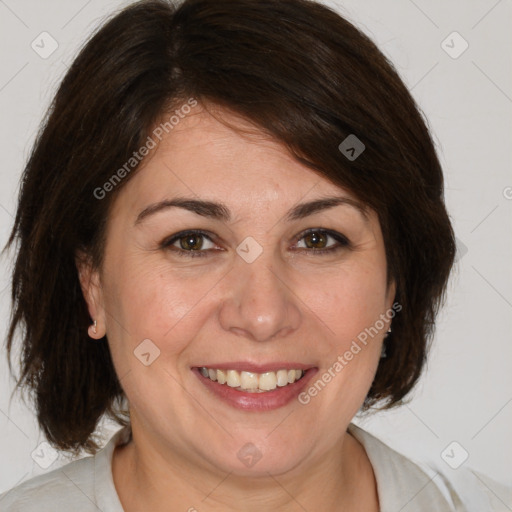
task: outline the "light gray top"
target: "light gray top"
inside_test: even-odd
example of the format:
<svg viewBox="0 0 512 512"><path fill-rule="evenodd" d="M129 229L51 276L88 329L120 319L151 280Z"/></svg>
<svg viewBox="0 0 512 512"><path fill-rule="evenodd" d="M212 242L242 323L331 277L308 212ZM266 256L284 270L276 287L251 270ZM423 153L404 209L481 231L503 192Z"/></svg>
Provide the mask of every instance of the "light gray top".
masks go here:
<svg viewBox="0 0 512 512"><path fill-rule="evenodd" d="M446 476L441 468L433 468L418 464L395 451L372 435L351 423L348 431L364 446L373 468L376 479L381 512L487 512L512 510L511 503L504 504L510 497L510 490L502 490L509 493L505 500L500 499L472 472L462 467ZM112 470L112 457L115 446L128 442L132 429L128 426L117 431L106 445L93 456L88 456L26 481L0 495L0 511L5 512L53 512L57 510L79 512L124 512L113 481Z"/></svg>

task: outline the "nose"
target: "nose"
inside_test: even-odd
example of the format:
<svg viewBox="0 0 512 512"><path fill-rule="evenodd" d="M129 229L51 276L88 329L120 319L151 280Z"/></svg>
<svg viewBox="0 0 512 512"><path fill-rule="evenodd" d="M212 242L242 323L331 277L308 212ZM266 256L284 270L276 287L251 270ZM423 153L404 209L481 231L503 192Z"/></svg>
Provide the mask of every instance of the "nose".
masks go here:
<svg viewBox="0 0 512 512"><path fill-rule="evenodd" d="M299 299L294 293L283 272L279 270L279 266L271 265L271 260L261 256L253 263L247 263L241 259L237 262L237 266L229 274L229 281L226 285L226 294L221 306L219 317L223 329L252 340L262 342L290 335L299 327L301 320L300 310L298 306Z"/></svg>

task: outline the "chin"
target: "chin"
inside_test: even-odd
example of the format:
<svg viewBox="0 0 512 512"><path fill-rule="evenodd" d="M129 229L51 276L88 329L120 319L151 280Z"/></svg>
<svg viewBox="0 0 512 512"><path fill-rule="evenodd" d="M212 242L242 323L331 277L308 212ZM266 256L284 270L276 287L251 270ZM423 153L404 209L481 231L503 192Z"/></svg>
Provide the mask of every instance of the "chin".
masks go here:
<svg viewBox="0 0 512 512"><path fill-rule="evenodd" d="M229 443L222 450L209 451L205 457L212 466L221 471L242 477L265 477L287 473L297 467L310 450L304 449L304 443L294 442L289 437L289 442L285 443L278 437L273 440L268 440L268 432L264 432L259 438L255 435L253 441L248 440L247 436L231 438ZM302 457L300 450L305 451Z"/></svg>

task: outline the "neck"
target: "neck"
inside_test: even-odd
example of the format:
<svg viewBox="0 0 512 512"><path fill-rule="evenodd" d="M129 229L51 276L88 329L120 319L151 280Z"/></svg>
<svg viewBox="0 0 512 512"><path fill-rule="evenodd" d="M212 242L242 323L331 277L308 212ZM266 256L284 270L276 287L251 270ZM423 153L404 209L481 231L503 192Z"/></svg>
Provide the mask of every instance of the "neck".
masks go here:
<svg viewBox="0 0 512 512"><path fill-rule="evenodd" d="M284 474L250 477L221 472L191 464L187 453L173 453L170 458L142 442L137 443L137 437L124 446L117 447L114 453L112 467L115 485L125 512L136 510L151 510L155 512L174 510L207 512L260 512L265 509L280 512L288 512L300 510L347 511L378 511L378 500L375 479L372 468L363 447L350 434L345 433L331 449L321 457L302 461L299 466Z"/></svg>

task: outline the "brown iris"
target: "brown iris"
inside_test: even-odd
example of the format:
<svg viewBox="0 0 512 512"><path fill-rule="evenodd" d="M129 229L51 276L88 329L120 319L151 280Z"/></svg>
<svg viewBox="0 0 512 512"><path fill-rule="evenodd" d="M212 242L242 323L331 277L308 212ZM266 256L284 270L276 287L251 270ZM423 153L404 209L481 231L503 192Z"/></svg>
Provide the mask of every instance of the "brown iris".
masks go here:
<svg viewBox="0 0 512 512"><path fill-rule="evenodd" d="M198 234L188 234L180 238L179 239L181 248L185 250L191 250L193 251L202 249L203 243L203 236Z"/></svg>
<svg viewBox="0 0 512 512"><path fill-rule="evenodd" d="M320 249L324 248L327 241L327 236L319 232L312 232L304 235L304 240L307 248ZM320 243L321 247L316 246Z"/></svg>

